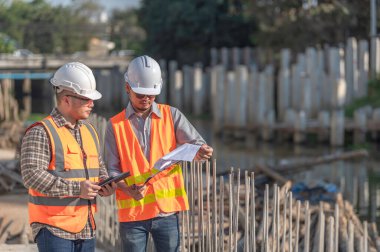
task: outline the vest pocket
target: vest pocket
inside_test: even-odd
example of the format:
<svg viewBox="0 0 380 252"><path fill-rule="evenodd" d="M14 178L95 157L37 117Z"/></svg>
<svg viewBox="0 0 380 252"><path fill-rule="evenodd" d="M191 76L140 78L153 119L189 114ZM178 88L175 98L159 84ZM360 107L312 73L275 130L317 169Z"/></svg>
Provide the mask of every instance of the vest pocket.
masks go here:
<svg viewBox="0 0 380 252"><path fill-rule="evenodd" d="M47 209L48 215L55 216L75 216L75 207L73 206L48 206Z"/></svg>

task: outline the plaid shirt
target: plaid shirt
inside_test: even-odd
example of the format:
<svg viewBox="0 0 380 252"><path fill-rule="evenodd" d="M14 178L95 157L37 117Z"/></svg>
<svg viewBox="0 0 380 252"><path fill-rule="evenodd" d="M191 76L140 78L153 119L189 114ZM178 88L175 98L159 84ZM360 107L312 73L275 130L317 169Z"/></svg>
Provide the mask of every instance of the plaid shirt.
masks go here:
<svg viewBox="0 0 380 252"><path fill-rule="evenodd" d="M21 152L21 173L26 187L31 188L46 195L55 197L68 196L80 196L80 182L76 181L69 181L59 177L57 177L47 172L48 167L51 159L51 153L50 140L47 133L42 125L36 125L27 131L22 141ZM31 225L34 239L42 228L46 228L57 237L70 240L85 239L90 239L94 237L95 233L90 224L90 218L94 218L90 210L89 211L89 218L86 225L82 231L78 233L70 233L49 225L38 223L32 223ZM58 127L66 127L77 141L80 146L82 145L79 128L83 125L83 121L78 121L74 128L70 128L68 122L56 108L50 114ZM100 174L100 179L104 179L108 177L108 174L101 156L99 154Z"/></svg>

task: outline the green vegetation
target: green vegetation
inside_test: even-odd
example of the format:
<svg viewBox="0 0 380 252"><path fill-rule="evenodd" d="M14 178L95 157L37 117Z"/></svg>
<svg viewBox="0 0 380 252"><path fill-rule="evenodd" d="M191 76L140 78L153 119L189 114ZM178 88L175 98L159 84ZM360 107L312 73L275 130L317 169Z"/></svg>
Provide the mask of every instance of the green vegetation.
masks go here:
<svg viewBox="0 0 380 252"><path fill-rule="evenodd" d="M89 14L100 10L100 6L90 1L80 1L81 4L65 7L61 6L53 7L44 0L34 0L29 2L17 0L11 1L0 0L0 30L11 38L17 41L19 47L28 49L36 53L71 53L80 50L86 49L88 41L91 37L97 37L99 33L97 25L90 23ZM7 52L10 50L3 50L0 46L0 52Z"/></svg>
<svg viewBox="0 0 380 252"><path fill-rule="evenodd" d="M17 47L28 49L36 53L49 53L64 54L86 50L89 40L94 37L115 42L115 50L134 50L138 54L146 53L158 58L164 58L168 60L176 60L181 64L191 64L198 61L208 64L210 48L255 46L264 48L267 53L275 57L280 48L289 48L296 52L303 51L306 47L326 44L337 45L344 42L350 36L358 38L368 38L369 30L369 0L320 0L316 6L305 6L305 1L294 0L280 1L222 0L142 0L139 9L114 10L108 23L93 22L93 18L104 9L101 5L105 1L95 0L86 0L74 1L68 6L52 6L45 0L0 0L0 31L12 40L16 41ZM14 50L0 35L0 52L8 52Z"/></svg>
<svg viewBox="0 0 380 252"><path fill-rule="evenodd" d="M42 114L32 113L27 120L28 121L33 123L36 122L40 121L47 116L45 115L47 114Z"/></svg>
<svg viewBox="0 0 380 252"><path fill-rule="evenodd" d="M14 51L16 48L16 44L14 40L13 40L8 36L6 34L0 33L0 52L3 52L8 53Z"/></svg>
<svg viewBox="0 0 380 252"><path fill-rule="evenodd" d="M139 15L141 26L145 29L147 36L145 47L146 51L157 58L176 59L180 64L191 63L198 61L207 62L209 55L209 51L211 47L241 47L254 45L250 41L250 35L256 30L256 26L251 16L245 16L242 1L229 1L211 0L207 1L195 0L163 0L159 1L149 0L142 0Z"/></svg>
<svg viewBox="0 0 380 252"><path fill-rule="evenodd" d="M351 103L350 105L346 106L345 111L345 115L352 118L355 110L361 107L367 106L368 105L372 107L373 108L380 108L380 79L377 79L369 81L368 86L368 96L356 100Z"/></svg>

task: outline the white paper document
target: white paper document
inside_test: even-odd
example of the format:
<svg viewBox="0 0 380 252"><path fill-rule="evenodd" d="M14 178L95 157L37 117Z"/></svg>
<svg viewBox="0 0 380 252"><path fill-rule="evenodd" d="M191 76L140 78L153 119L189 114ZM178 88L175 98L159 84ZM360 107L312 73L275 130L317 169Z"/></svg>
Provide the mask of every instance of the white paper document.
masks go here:
<svg viewBox="0 0 380 252"><path fill-rule="evenodd" d="M201 146L186 143L175 149L161 158L154 164L154 168L155 168L161 171L171 166L172 165L181 161L187 161L191 162L194 158Z"/></svg>

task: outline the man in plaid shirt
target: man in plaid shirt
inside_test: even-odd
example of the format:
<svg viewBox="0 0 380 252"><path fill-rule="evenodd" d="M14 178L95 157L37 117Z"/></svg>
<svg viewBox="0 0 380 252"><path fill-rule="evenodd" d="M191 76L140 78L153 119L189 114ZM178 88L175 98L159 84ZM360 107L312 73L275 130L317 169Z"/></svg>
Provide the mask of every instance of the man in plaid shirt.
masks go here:
<svg viewBox="0 0 380 252"><path fill-rule="evenodd" d="M115 183L101 187L97 185L98 181L108 178L108 174L101 156L99 140L95 128L85 121L89 116L94 106L94 100L100 99L101 95L96 89L95 79L91 70L83 64L78 62L70 62L58 69L50 81L56 91L57 105L48 117L28 128L23 138L21 150L21 171L25 186L29 189L29 216L34 238L40 251L95 251L95 223L93 215L95 211L95 199L97 195L104 196L112 195L116 188Z"/></svg>

